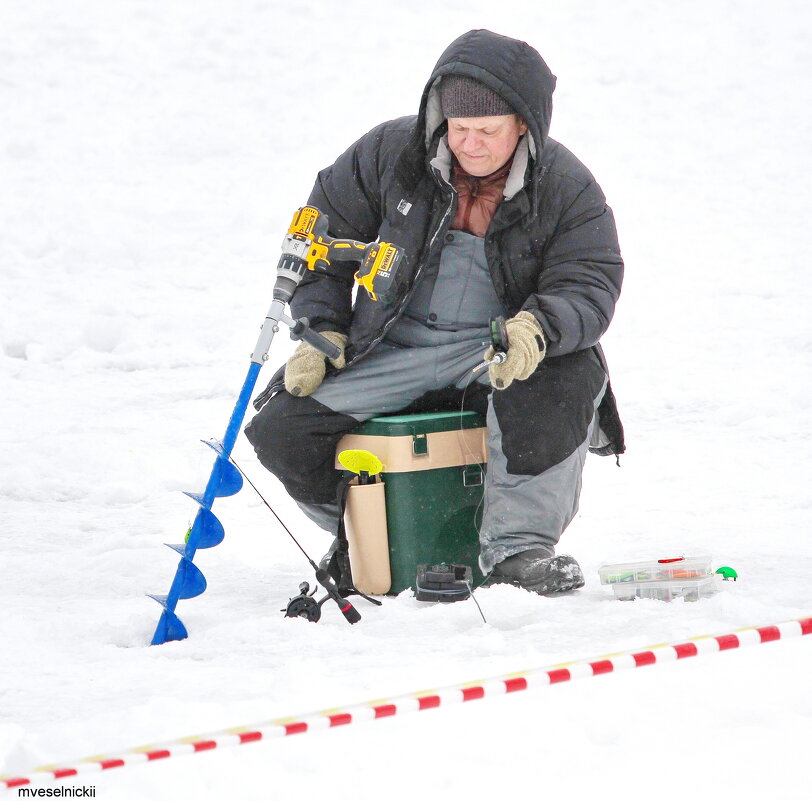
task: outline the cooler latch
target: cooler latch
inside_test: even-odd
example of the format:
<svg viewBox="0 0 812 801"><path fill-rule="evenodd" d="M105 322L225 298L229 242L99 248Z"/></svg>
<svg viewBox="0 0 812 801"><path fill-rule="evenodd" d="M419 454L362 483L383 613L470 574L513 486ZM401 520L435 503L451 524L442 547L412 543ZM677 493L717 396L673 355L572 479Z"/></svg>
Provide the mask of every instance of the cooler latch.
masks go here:
<svg viewBox="0 0 812 801"><path fill-rule="evenodd" d="M481 465L477 464L469 464L471 465L466 465L463 471L463 483L465 487L481 486L484 482L484 473Z"/></svg>
<svg viewBox="0 0 812 801"><path fill-rule="evenodd" d="M426 433L414 433L412 436L412 445L413 455L418 456L427 455L429 450L428 445L428 439Z"/></svg>

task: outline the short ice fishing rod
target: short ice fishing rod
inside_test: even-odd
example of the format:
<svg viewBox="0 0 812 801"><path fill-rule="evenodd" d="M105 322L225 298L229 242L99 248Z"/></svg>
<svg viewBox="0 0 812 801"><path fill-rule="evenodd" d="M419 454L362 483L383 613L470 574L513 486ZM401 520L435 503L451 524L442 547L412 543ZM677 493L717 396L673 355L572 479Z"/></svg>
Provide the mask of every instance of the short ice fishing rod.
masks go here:
<svg viewBox="0 0 812 801"><path fill-rule="evenodd" d="M347 621L351 624L357 623L361 618L360 614L347 599L342 597L327 570L318 566L259 490L232 457L230 461L252 488L262 502L271 512L282 527L305 557L315 572L317 580L328 594L318 603L312 596L315 590L311 593L309 584L305 581L299 585L300 595L293 599L286 610L289 617L303 617L312 621L317 621L320 617L321 606L328 600L333 600Z"/></svg>
<svg viewBox="0 0 812 801"><path fill-rule="evenodd" d="M493 356L489 359L484 360L473 369L471 373L475 373L492 364L501 364L506 361L509 342L506 325L506 321L503 316L499 316L491 320L490 325L490 331L491 345L494 351Z"/></svg>
<svg viewBox="0 0 812 801"><path fill-rule="evenodd" d="M242 487L243 477L230 458L261 368L268 358L268 353L280 322L290 327L292 338L304 340L330 359L340 357L340 349L310 327L306 318L295 320L286 314L285 309L307 271L326 272L333 261L358 261L360 266L354 277L372 296L374 288L385 294L403 257L403 249L386 242L361 243L354 240L334 239L328 235L329 218L311 205L298 209L284 238L273 293L273 299L251 357L251 363L222 441L204 441L217 455L204 493L187 493L200 506L184 543L168 545L181 557L168 594L150 596L164 608L152 639L152 645L186 638L189 633L175 612L178 601L198 596L206 590L206 579L193 561L197 549L214 547L224 539L223 525L210 510L215 499L236 494ZM326 572L316 568L319 581L331 597L341 598ZM339 607L346 607L346 601L340 599Z"/></svg>

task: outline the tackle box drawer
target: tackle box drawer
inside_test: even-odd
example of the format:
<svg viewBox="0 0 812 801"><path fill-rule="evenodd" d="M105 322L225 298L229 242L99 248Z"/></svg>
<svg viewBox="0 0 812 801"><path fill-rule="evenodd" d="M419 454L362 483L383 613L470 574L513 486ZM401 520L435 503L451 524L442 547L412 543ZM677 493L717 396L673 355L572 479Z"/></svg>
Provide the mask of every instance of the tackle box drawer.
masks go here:
<svg viewBox="0 0 812 801"><path fill-rule="evenodd" d="M696 601L713 595L720 591L723 579L721 575L712 574L699 577L674 580L615 583L611 585L616 598L620 600L633 600L637 598L670 601L681 597L684 601Z"/></svg>

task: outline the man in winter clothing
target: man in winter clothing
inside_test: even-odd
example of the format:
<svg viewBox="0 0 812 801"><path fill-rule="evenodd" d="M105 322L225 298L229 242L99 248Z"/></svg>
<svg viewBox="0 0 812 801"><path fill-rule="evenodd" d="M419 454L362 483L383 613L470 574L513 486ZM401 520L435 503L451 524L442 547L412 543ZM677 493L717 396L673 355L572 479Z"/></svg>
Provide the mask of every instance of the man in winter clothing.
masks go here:
<svg viewBox="0 0 812 801"><path fill-rule="evenodd" d="M285 366L284 391L279 379L258 399L261 410L245 430L262 463L274 473L309 517L334 534L338 524L334 454L337 441L360 422L377 415L467 407L484 414L488 430L488 461L480 542L480 566L491 583L510 583L544 594L583 586L583 576L574 558L555 555L555 545L577 511L584 457L589 449L605 455L624 452L623 435L599 342L611 320L624 273L612 214L593 176L569 151L548 136L555 78L537 52L525 43L480 29L463 34L444 51L426 85L418 114L383 123L358 140L334 164L320 172L308 202L329 216L331 236L366 241L379 239L401 246L405 253L392 302L372 301L361 291L352 306L354 266L336 262L326 272L308 273L293 298L291 310L340 347L342 355L330 363L304 342ZM490 319L505 315L509 346L505 361L473 375L474 368L489 356Z"/></svg>

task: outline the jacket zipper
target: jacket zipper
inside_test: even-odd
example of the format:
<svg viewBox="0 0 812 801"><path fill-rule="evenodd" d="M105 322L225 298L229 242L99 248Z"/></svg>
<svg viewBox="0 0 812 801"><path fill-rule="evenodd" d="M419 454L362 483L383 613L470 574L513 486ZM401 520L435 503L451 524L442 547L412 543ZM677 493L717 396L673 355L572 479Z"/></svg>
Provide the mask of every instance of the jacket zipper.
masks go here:
<svg viewBox="0 0 812 801"><path fill-rule="evenodd" d="M401 315L416 289L418 281L424 269L426 261L425 255L429 253L455 207L456 194L452 188L451 201L438 226L421 255L421 262L414 276L411 288L406 294L390 319L381 330L380 335L372 341L364 351L358 354L347 363L347 367L357 362L373 348L383 340L388 332Z"/></svg>

